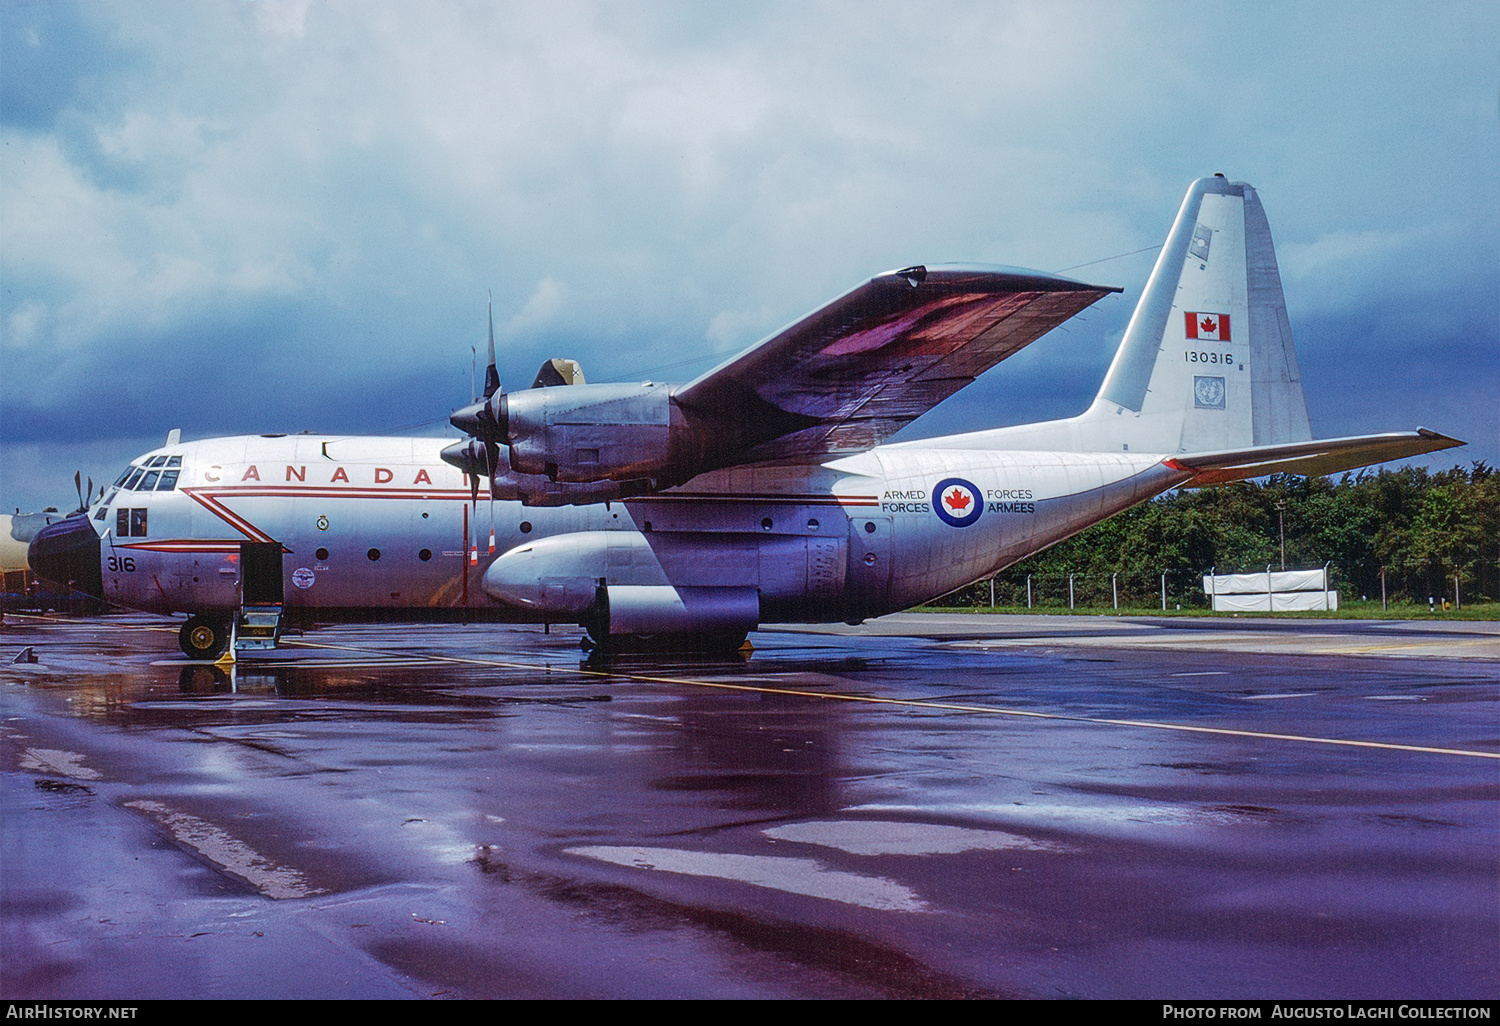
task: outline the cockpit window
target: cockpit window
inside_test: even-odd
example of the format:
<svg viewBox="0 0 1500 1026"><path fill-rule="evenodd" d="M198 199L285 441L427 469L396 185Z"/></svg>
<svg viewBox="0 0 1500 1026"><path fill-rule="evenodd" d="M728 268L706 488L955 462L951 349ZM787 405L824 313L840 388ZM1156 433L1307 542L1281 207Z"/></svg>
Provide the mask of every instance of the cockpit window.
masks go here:
<svg viewBox="0 0 1500 1026"><path fill-rule="evenodd" d="M174 491L181 474L182 455L170 456L155 456L143 460L139 466L134 465L127 467L114 484L113 488L101 502L101 506L110 506L121 489L137 491Z"/></svg>

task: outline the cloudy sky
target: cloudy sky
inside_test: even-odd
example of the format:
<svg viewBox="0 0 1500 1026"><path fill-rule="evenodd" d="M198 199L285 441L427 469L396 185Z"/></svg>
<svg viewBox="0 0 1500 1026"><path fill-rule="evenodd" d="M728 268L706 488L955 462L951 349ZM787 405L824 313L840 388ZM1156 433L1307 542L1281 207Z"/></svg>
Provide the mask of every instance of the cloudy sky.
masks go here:
<svg viewBox="0 0 1500 1026"><path fill-rule="evenodd" d="M186 438L249 432L442 433L448 412L470 399L474 345L483 350L487 295L492 289L503 378L524 385L549 356L578 358L591 380L687 380L876 272L917 262L984 261L1055 270L1126 289L1006 363L907 430L906 438L1073 414L1093 396L1155 254L1189 181L1219 171L1257 186L1272 222L1316 435L1432 427L1474 443L1428 465L1500 458L1500 6L1490 0L1394 3L869 3L498 3L247 0L1 3L0 28L0 508L72 504L75 469L102 482L177 426Z"/></svg>

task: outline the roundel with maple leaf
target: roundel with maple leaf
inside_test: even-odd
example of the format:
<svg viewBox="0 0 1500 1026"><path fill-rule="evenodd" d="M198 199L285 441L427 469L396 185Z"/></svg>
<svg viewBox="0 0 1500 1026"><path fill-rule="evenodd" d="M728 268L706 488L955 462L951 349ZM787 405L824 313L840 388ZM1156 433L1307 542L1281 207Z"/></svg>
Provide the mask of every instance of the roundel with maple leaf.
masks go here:
<svg viewBox="0 0 1500 1026"><path fill-rule="evenodd" d="M956 527L966 527L976 523L983 511L983 503L978 489L971 483L962 479L952 478L941 481L933 491L933 509L944 523Z"/></svg>

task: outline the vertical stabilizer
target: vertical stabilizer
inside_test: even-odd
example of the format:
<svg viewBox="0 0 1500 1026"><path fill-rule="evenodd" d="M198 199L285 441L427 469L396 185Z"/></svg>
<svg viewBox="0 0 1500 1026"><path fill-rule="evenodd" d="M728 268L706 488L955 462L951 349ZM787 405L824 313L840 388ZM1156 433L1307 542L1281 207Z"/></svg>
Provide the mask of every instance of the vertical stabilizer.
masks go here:
<svg viewBox="0 0 1500 1026"><path fill-rule="evenodd" d="M1026 449L1176 453L1216 451L1307 440L1312 436L1268 221L1253 187L1216 176L1197 180L1190 187L1098 395L1089 410L1077 418L960 436L990 446Z"/></svg>

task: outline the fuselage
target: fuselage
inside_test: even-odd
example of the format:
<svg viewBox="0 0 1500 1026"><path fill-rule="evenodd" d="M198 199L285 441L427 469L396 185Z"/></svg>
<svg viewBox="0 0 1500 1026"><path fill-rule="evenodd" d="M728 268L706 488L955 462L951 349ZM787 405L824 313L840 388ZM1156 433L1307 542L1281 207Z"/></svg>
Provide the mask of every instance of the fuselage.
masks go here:
<svg viewBox="0 0 1500 1026"><path fill-rule="evenodd" d="M98 544L98 584L104 598L121 606L162 613L233 614L252 590L250 549L280 550L273 584L289 618L306 620L479 615L514 621L579 622L601 586L612 587L619 616L634 601L650 626L662 593L676 605L694 595L758 622L855 620L911 606L970 583L1189 478L1156 454L1011 452L896 445L814 466L752 466L714 472L649 497L593 505L538 507L474 497L468 477L439 458L444 439L287 435L222 438L170 445L136 459L86 516Z"/></svg>
<svg viewBox="0 0 1500 1026"><path fill-rule="evenodd" d="M192 614L178 639L191 656L273 644L285 620L467 617L582 624L593 640L694 636L729 645L763 622L860 620L928 601L964 586L1174 486L1216 484L1275 473L1332 473L1463 444L1429 430L1313 441L1269 226L1254 188L1216 175L1192 182L1096 399L1079 417L917 442L876 444L976 376L1111 290L1051 275L1000 268L912 266L877 276L686 385L588 385L544 367L532 389L503 394L491 347L485 398L450 418L469 440L291 435L176 441L137 459L93 508L42 529L27 552L37 575L137 610Z"/></svg>

